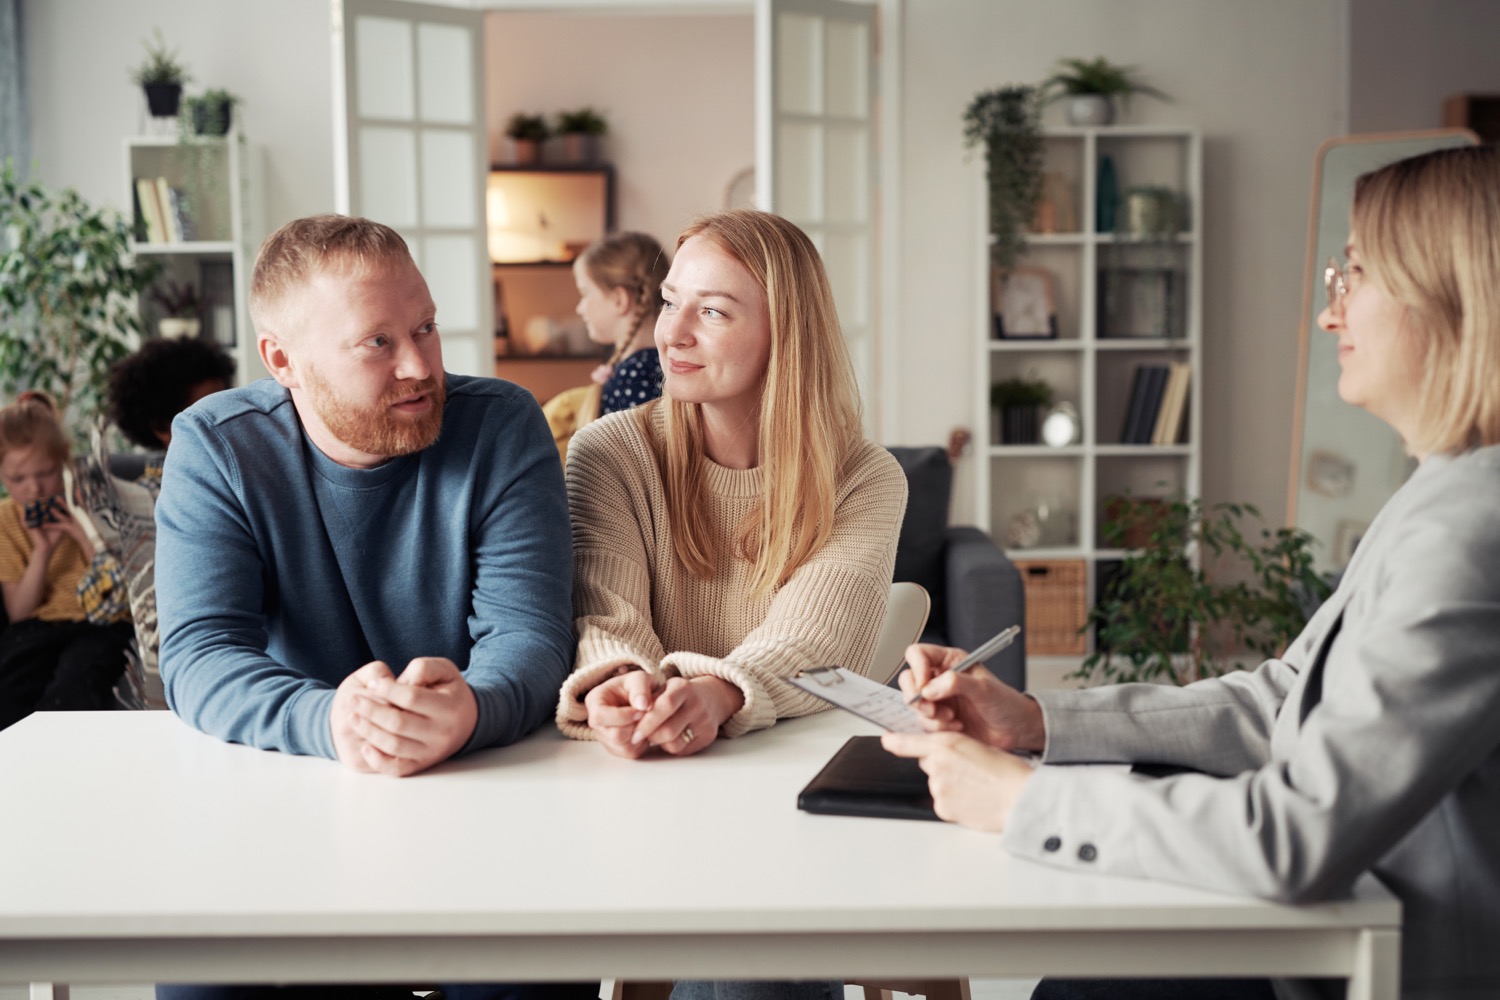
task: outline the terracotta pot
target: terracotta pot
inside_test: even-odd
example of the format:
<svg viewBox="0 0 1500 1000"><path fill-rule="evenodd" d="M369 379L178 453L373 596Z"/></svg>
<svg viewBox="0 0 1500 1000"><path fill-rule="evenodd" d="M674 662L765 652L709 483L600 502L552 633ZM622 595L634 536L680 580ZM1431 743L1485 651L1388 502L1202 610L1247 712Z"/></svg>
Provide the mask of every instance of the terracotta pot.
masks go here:
<svg viewBox="0 0 1500 1000"><path fill-rule="evenodd" d="M538 140L524 139L513 139L514 153L514 162L518 165L535 165L541 163L541 144Z"/></svg>

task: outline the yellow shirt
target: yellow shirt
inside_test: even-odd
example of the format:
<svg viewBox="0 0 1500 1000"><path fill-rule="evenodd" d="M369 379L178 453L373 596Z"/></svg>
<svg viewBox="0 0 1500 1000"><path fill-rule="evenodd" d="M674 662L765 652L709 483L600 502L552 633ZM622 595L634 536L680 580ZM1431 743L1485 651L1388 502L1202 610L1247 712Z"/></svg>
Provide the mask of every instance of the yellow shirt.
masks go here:
<svg viewBox="0 0 1500 1000"><path fill-rule="evenodd" d="M71 536L64 536L54 549L47 569L44 601L30 616L46 621L82 621L85 616L76 592L79 580L87 565L81 549ZM34 549L31 537L23 525L23 506L8 498L0 502L0 583L17 583L23 576Z"/></svg>

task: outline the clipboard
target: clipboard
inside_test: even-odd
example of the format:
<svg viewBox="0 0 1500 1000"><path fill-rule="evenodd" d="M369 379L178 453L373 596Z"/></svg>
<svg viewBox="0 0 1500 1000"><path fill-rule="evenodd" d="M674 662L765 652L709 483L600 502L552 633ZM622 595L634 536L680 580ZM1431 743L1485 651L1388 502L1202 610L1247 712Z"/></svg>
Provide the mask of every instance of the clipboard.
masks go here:
<svg viewBox="0 0 1500 1000"><path fill-rule="evenodd" d="M799 809L809 813L938 821L925 774L916 759L896 757L883 749L877 736L852 736L799 793L797 803Z"/></svg>
<svg viewBox="0 0 1500 1000"><path fill-rule="evenodd" d="M786 679L789 683L818 698L892 732L924 733L917 711L907 704L900 691L838 666L826 666L802 670Z"/></svg>

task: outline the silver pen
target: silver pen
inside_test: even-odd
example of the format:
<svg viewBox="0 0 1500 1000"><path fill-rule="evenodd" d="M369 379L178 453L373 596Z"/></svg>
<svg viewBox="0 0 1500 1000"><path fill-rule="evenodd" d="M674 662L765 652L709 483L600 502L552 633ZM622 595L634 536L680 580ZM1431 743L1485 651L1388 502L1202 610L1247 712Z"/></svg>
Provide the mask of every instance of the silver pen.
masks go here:
<svg viewBox="0 0 1500 1000"><path fill-rule="evenodd" d="M1021 632L1021 625L1013 625L1001 631L959 661L949 672L957 674L963 672L1010 645ZM923 698L919 691L906 702L911 706Z"/></svg>

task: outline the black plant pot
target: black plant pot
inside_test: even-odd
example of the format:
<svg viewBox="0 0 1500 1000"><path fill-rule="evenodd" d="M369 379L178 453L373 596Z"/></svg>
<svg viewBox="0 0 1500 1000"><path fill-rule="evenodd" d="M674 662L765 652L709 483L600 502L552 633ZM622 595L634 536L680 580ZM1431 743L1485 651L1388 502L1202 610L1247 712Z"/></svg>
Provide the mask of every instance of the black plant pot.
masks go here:
<svg viewBox="0 0 1500 1000"><path fill-rule="evenodd" d="M194 134L202 136L222 136L227 134L231 125L232 102L207 103L199 102L192 106L192 125Z"/></svg>
<svg viewBox="0 0 1500 1000"><path fill-rule="evenodd" d="M1004 406L1001 411L1001 440L1006 445L1024 445L1037 444L1039 440L1039 407L1031 404L1018 405L1014 404Z"/></svg>
<svg viewBox="0 0 1500 1000"><path fill-rule="evenodd" d="M174 117L178 114L183 88L180 83L147 83L142 85L145 93L150 113L153 117L165 118Z"/></svg>

